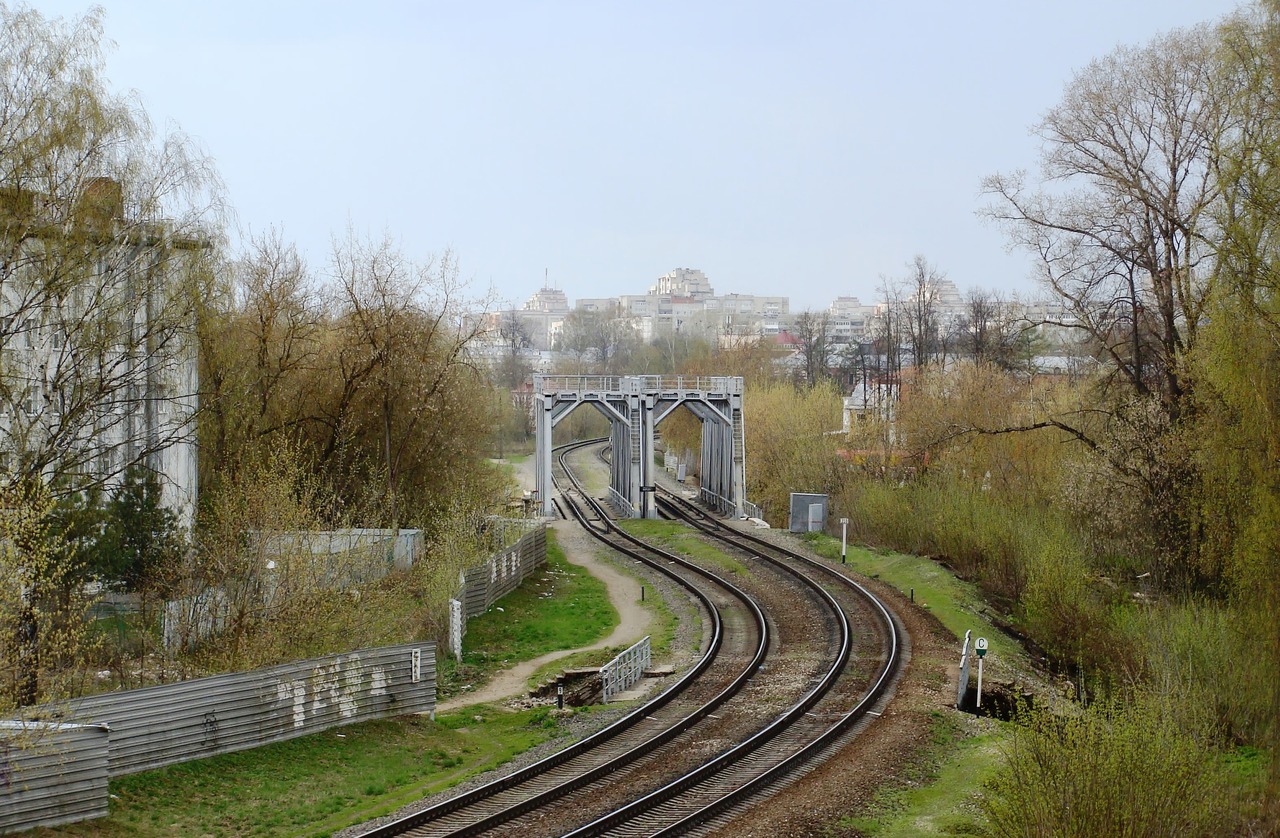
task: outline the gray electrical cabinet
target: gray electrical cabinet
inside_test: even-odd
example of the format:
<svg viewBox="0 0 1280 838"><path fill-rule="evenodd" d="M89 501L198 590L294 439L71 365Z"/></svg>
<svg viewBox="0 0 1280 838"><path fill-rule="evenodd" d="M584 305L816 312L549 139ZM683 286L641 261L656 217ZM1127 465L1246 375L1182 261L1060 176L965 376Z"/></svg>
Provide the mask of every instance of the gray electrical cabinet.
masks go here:
<svg viewBox="0 0 1280 838"><path fill-rule="evenodd" d="M829 498L827 494L799 493L790 493L790 504L789 531L799 533L824 531L827 517Z"/></svg>

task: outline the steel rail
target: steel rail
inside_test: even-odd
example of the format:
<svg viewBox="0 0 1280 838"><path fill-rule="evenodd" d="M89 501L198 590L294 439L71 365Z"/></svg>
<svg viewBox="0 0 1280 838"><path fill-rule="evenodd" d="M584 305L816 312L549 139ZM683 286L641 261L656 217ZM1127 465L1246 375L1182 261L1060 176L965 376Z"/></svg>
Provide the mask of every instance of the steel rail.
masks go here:
<svg viewBox="0 0 1280 838"><path fill-rule="evenodd" d="M796 703L764 728L742 742L675 780L631 802L609 814L565 834L566 838L599 835L658 809L686 791L743 759L787 730L800 719L831 690L843 673L852 645L851 630L844 610L829 592L805 575L796 573L783 563L764 557L759 557L776 565L813 590L830 608L837 619L840 631L840 648L834 660L817 684Z"/></svg>
<svg viewBox="0 0 1280 838"><path fill-rule="evenodd" d="M708 515L700 508L667 492L674 503L664 498L659 503L676 512L677 516L705 532L727 540L737 539L781 554L815 569L839 583L852 589L872 605L889 641L889 651L873 685L859 702L817 738L738 788L674 823L652 834L659 836L680 835L741 803L805 765L838 740L855 724L864 717L879 700L901 668L899 629L891 613L881 600L861 584L830 566L797 552L729 527Z"/></svg>
<svg viewBox="0 0 1280 838"><path fill-rule="evenodd" d="M426 825L532 780L606 743L664 707L707 671L720 651L724 639L723 621L719 610L707 595L667 566L633 550L610 543L613 547L659 571L690 591L711 617L712 634L707 650L691 670L652 700L621 719L572 745L531 765L465 793L363 833L362 838L399 835ZM684 732L707 716L740 690L756 672L767 651L770 637L767 621L759 607L749 596L716 574L703 570L674 554L645 545L646 549L663 556L664 560L684 567L720 586L744 604L754 620L759 638L754 656L726 688L700 707L646 742L572 779L447 834L455 836L479 834L534 809L541 807L624 766ZM587 531L608 543L608 537L587 521L585 515L568 496L564 494L565 503ZM560 464L571 478L563 458L569 450L604 441L598 438L561 446ZM607 533L611 527L601 508L594 504ZM575 481L576 490L587 500L591 500ZM614 531L628 538L627 534L613 526Z"/></svg>

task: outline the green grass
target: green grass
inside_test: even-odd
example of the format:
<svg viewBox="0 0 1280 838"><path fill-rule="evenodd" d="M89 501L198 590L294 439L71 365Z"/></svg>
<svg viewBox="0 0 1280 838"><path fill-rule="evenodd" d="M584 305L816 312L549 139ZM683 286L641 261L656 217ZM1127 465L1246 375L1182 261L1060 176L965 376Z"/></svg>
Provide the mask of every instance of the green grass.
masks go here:
<svg viewBox="0 0 1280 838"><path fill-rule="evenodd" d="M1010 662L1026 663L1028 659L1025 652L1018 642L1002 633L983 612L984 603L976 585L961 580L938 563L926 558L886 551L875 551L849 545L847 552L848 565L856 571L886 583L908 596L914 591L914 602L931 613L958 638L963 638L965 630L972 630L974 637L984 636L988 639L990 651L988 661L998 657ZM802 537L817 554L839 564L841 547L839 539L813 532Z"/></svg>
<svg viewBox="0 0 1280 838"><path fill-rule="evenodd" d="M749 572L742 563L704 541L697 531L677 522L642 519L630 519L619 522L620 526L632 535L687 557L701 564L708 565L733 575L745 575Z"/></svg>
<svg viewBox="0 0 1280 838"><path fill-rule="evenodd" d="M174 835L242 835L275 836L324 835L379 815L509 760L513 756L559 734L558 723L544 708L512 713L482 706L440 716L438 723L420 716L364 723L268 746L128 776L111 782L111 815L107 818L54 830L38 830L31 835L169 836Z"/></svg>
<svg viewBox="0 0 1280 838"><path fill-rule="evenodd" d="M1002 762L1001 747L1009 736L1004 726L996 732L965 738L955 722L935 712L932 724L932 740L930 746L907 777L909 787L888 790L877 798L873 815L842 820L841 825L854 828L869 838L911 838L918 836L981 835L983 821L977 804L984 783L991 777Z"/></svg>
<svg viewBox="0 0 1280 838"><path fill-rule="evenodd" d="M463 654L463 663L507 665L534 658L548 652L588 645L607 635L618 624L619 618L609 599L605 585L583 569L567 561L552 532L548 532L547 562L515 591L500 600L492 609L468 622Z"/></svg>
<svg viewBox="0 0 1280 838"><path fill-rule="evenodd" d="M609 634L619 621L618 613L609 600L606 585L582 568L567 562L552 530L547 531L547 563L529 576L519 588L500 600L487 612L468 621L462 663L458 664L446 655L440 661L438 679L440 700L453 696L463 686L479 688L497 671L550 652L587 646Z"/></svg>
<svg viewBox="0 0 1280 838"><path fill-rule="evenodd" d="M994 733L966 738L956 723L945 714L935 711L932 717L932 741L907 776L909 787L888 790L878 798L870 814L841 823L875 838L903 838L920 835L981 835L978 809L974 802L981 796L983 784L1002 763L1000 744L1007 738L1006 727ZM997 659L1014 668L1029 666L1029 659L1019 643L999 630L984 613L984 604L977 586L958 578L939 563L923 557L851 546L847 550L847 562L855 571L877 579L899 590L935 616L958 639L971 629L974 637L985 636L990 643L989 663ZM802 536L816 553L836 563L840 561L841 545L838 539L818 533Z"/></svg>
<svg viewBox="0 0 1280 838"><path fill-rule="evenodd" d="M651 615L649 636L652 656L657 657L667 652L675 635L678 620L667 604L660 591L646 580L636 575L627 566L618 566L619 570L637 580L637 601L640 585L644 585L645 597L641 604ZM619 646L602 649L577 652L542 666L527 681L529 688L538 686L565 669L594 667L606 664L626 648Z"/></svg>

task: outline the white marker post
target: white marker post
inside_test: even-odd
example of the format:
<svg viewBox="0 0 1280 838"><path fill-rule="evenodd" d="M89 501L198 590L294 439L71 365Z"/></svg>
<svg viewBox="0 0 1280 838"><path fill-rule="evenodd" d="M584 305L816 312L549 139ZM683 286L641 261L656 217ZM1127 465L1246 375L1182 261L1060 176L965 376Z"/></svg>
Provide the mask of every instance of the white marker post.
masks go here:
<svg viewBox="0 0 1280 838"><path fill-rule="evenodd" d="M976 704L977 708L981 708L982 686L983 660L987 651L988 645L987 639L983 637L978 637L975 643L975 650L979 658L978 665L977 696L977 700Z"/></svg>
<svg viewBox="0 0 1280 838"><path fill-rule="evenodd" d="M842 541L841 560L842 564L846 564L847 542L847 526L849 519L846 517L842 517L840 521L842 529Z"/></svg>

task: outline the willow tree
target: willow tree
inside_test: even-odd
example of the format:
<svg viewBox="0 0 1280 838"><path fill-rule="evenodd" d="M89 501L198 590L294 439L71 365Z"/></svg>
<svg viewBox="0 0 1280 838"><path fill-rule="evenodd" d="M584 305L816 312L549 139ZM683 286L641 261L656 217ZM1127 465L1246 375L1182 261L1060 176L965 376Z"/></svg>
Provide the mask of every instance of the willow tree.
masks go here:
<svg viewBox="0 0 1280 838"><path fill-rule="evenodd" d="M251 238L244 252L218 272L218 280L204 303L199 318L201 402L201 486L212 487L238 479L239 471L265 457L278 434L294 431L306 420L306 408L314 401L312 387L324 347L323 332L324 307L319 282L293 244L275 229Z"/></svg>
<svg viewBox="0 0 1280 838"><path fill-rule="evenodd" d="M100 10L74 21L48 20L30 9L0 7L0 287L0 413L6 426L7 472L20 479L51 482L56 493L115 482L132 466L158 467L166 452L190 437L195 391L194 314L219 207L217 179L208 161L181 134L155 135L137 101L110 92L102 75Z"/></svg>
<svg viewBox="0 0 1280 838"><path fill-rule="evenodd" d="M1222 231L1214 282L1193 367L1197 377L1197 434L1205 483L1205 559L1222 563L1233 590L1240 652L1227 667L1222 689L1228 722L1253 740L1266 741L1273 756L1270 795L1274 815L1280 800L1280 684L1274 674L1280 670L1280 193L1280 2L1263 3L1256 16L1234 20L1224 30L1224 69L1240 86L1234 105L1239 118L1237 129L1221 146L1224 191L1217 217Z"/></svg>
<svg viewBox="0 0 1280 838"><path fill-rule="evenodd" d="M40 511L50 499L116 484L131 467L161 472L170 491L191 486L180 474L194 475L191 418L195 408L194 315L219 208L219 183L209 163L182 134L156 135L137 101L110 91L103 76L101 10L68 21L47 19L33 9L0 5L0 346L0 468L15 500ZM44 693L43 686L32 682L42 644L52 633L80 581L63 572L65 558L25 537L11 542L25 571L20 598L0 597L0 606L21 608L19 701ZM171 491L169 500L190 514L192 497Z"/></svg>
<svg viewBox="0 0 1280 838"><path fill-rule="evenodd" d="M331 268L335 282L326 325L331 331L326 373L329 382L313 418L322 461L345 457L352 480L344 485L343 494L352 499L361 491L359 484L380 485L383 518L393 526L430 508L440 508L442 499L467 483L466 471L476 467L489 426L487 382L470 359L470 346L483 329L478 319L465 316L474 301L467 299L455 256L449 253L422 261L410 259L390 239L364 240L351 235L335 245Z"/></svg>

